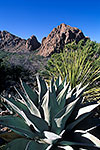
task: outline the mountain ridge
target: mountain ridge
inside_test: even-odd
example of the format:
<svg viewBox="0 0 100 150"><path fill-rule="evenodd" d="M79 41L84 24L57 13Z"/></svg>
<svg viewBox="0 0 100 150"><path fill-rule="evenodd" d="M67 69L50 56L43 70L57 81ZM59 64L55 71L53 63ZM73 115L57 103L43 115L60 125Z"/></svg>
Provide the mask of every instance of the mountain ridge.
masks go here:
<svg viewBox="0 0 100 150"><path fill-rule="evenodd" d="M50 32L48 36L43 38L41 43L37 40L36 36L33 35L29 38L27 40L19 37L10 33L10 32L3 30L5 31L0 31L0 50L8 51L13 53L14 52L26 52L38 50L38 52L37 54L42 56L47 57L51 55L56 52L58 52L63 49L65 44L70 43L73 41L76 41L77 44L81 39L86 39L88 38L84 36L83 32L79 29L75 27L72 27L63 23L59 25Z"/></svg>
<svg viewBox="0 0 100 150"><path fill-rule="evenodd" d="M7 31L3 30L4 31L0 31L0 50L3 49L1 50L12 52L18 52L23 51L27 52L25 51L29 51L33 50L33 51L40 47L41 44L38 42L37 38L33 35L29 38L26 40L27 39L23 39L15 35L14 35Z"/></svg>
<svg viewBox="0 0 100 150"><path fill-rule="evenodd" d="M41 45L39 49L39 53L38 54L43 56L45 57L49 56L54 53L56 52L60 52L58 51L63 50L64 46L67 44L73 42L71 41L76 41L77 44L81 39L86 39L88 38L84 36L83 32L79 29L75 27L72 27L63 23L62 23L52 30L48 36L43 38L42 41Z"/></svg>

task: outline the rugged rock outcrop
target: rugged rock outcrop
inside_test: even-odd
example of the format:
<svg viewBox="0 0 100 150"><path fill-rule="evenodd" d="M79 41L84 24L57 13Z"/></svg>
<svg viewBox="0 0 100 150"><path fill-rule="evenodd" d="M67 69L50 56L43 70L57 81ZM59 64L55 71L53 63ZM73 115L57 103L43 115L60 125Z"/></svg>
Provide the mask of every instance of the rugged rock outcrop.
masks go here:
<svg viewBox="0 0 100 150"><path fill-rule="evenodd" d="M40 44L37 39L33 34L28 40L22 39L6 31L0 31L0 50L8 51L13 52L20 52L25 51L23 52L33 51L37 49L38 49L38 53L36 54L46 57L51 55L52 54L56 52L58 52L63 49L65 44L69 43L75 40L77 44L81 39L86 39L86 38L82 32L82 31L75 27L72 27L63 23L56 28L54 28L48 36L43 38L41 44Z"/></svg>
<svg viewBox="0 0 100 150"><path fill-rule="evenodd" d="M70 25L62 24L60 25L56 28L54 28L50 34L46 37L45 36L42 40L41 48L40 46L38 54L47 57L45 56L49 56L53 53L63 49L65 44L69 43L75 40L77 42L78 42L82 39L85 39L85 37L81 30L77 29L79 28L68 26Z"/></svg>
<svg viewBox="0 0 100 150"><path fill-rule="evenodd" d="M41 44L38 42L36 37L34 36L32 36L28 39L27 40L23 39L20 38L6 31L0 31L0 49L6 51L14 52L25 51L30 51L35 50L40 47Z"/></svg>
<svg viewBox="0 0 100 150"><path fill-rule="evenodd" d="M37 40L37 39L33 34L26 42L26 48L31 51L31 50L35 50L39 48L41 45Z"/></svg>

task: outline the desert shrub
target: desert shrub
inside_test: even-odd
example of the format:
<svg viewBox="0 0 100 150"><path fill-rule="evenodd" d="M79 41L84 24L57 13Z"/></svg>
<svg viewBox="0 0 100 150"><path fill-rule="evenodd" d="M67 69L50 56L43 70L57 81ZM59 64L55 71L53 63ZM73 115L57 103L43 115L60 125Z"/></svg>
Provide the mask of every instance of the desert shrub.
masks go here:
<svg viewBox="0 0 100 150"><path fill-rule="evenodd" d="M12 66L8 63L4 64L4 62L3 64L1 59L0 68L0 93L3 92L3 91L8 89L8 92L10 90L12 86L16 85L16 84L19 80L19 78L23 78L24 80L28 80L29 78L29 74L28 70L26 70L20 66Z"/></svg>
<svg viewBox="0 0 100 150"><path fill-rule="evenodd" d="M23 53L25 52L13 53L1 51L0 54L0 79L1 77L0 84L0 93L2 92L4 93L8 88L8 92L12 92L10 91L12 90L14 85L15 85L19 82L19 78L23 78L23 80L32 86L34 86L34 82L36 81L35 75L41 70L43 70L43 66L46 64L47 60L47 59L37 55L36 56L34 52L29 52Z"/></svg>

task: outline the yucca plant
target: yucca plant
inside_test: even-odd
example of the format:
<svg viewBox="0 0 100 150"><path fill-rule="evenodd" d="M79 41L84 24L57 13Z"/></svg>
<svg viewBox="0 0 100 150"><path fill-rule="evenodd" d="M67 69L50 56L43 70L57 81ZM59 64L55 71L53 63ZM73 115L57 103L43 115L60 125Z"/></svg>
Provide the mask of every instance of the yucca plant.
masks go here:
<svg viewBox="0 0 100 150"><path fill-rule="evenodd" d="M55 76L56 80L59 74L63 80L67 75L67 83L70 79L70 82L71 88L74 88L76 85L81 83L83 81L85 86L87 83L90 83L88 87L86 93L85 91L85 96L86 100L90 101L95 100L99 100L100 98L100 87L98 83L98 79L100 82L100 56L96 57L97 53L94 51L97 51L99 47L98 47L96 43L94 43L91 41L87 41L86 44L82 44L85 43L84 40L81 41L77 44L73 43L66 45L64 51L57 54L52 55L52 56L49 60L45 70L42 74L45 78L49 82L52 77Z"/></svg>
<svg viewBox="0 0 100 150"><path fill-rule="evenodd" d="M63 149L68 150L81 149L95 150L100 148L100 140L89 132L87 131L90 131L98 126L97 124L92 126L88 128L86 125L82 125L82 122L88 118L93 113L95 109L100 104L90 104L87 106L82 105L83 98L82 95L85 89L88 85L82 87L82 83L81 83L71 90L70 83L67 83L67 78L65 78L62 82L60 76L55 82L52 78L49 88L47 84L41 77L37 76L38 90L38 91L34 90L34 91L27 85L23 82L21 80L21 85L23 89L23 93L18 89L15 88L19 96L19 98L12 97L10 98L6 98L2 97L12 108L14 112L18 114L17 116L13 115L0 117L0 124L8 127L13 131L20 135L21 137L14 140L10 142L2 149L7 150L19 150L17 149L26 150L50 150Z"/></svg>

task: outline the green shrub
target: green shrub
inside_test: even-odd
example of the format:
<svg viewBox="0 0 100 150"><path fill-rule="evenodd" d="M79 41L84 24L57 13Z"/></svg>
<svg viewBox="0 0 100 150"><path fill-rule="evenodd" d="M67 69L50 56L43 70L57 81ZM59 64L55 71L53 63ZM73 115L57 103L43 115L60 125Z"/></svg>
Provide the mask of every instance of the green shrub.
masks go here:
<svg viewBox="0 0 100 150"><path fill-rule="evenodd" d="M85 94L86 94L86 99L91 100L96 100L100 99L100 88L98 82L99 80L100 82L100 58L98 52L99 48L97 44L94 42L88 40L86 43L82 40L77 44L73 43L66 45L66 46L62 53L61 51L59 54L54 54L50 59L48 62L48 66L47 64L45 71L41 74L49 81L54 75L56 79L59 74L62 78L63 80L67 75L67 83L70 79L71 88L73 88L82 81L83 85L87 84L88 83L90 84ZM85 81L84 79L85 76Z"/></svg>

